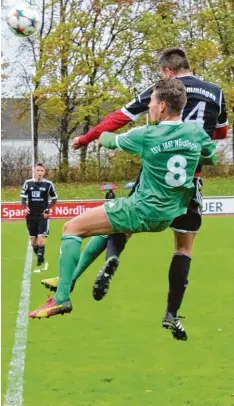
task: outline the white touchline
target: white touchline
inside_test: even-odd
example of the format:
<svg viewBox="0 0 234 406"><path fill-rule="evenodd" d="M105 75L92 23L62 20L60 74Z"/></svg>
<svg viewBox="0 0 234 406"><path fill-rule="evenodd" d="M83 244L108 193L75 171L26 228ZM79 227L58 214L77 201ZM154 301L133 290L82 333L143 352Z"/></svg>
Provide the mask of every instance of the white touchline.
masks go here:
<svg viewBox="0 0 234 406"><path fill-rule="evenodd" d="M32 258L32 248L29 241L28 245L23 277L22 286L17 319L16 324L15 336L15 340L12 352L12 357L9 368L8 377L7 389L4 406L21 406L23 401L23 384L24 376L25 356L27 337L28 316L30 295L31 276Z"/></svg>

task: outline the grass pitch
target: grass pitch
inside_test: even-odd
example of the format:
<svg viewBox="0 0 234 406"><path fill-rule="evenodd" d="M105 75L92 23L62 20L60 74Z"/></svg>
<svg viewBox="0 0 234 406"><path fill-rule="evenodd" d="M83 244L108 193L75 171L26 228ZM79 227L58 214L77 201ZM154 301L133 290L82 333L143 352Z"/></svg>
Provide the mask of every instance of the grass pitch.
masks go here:
<svg viewBox="0 0 234 406"><path fill-rule="evenodd" d="M85 184L55 183L56 190L60 200L67 200L74 199L72 200L93 199L101 199L105 197L105 192L99 191L100 183ZM234 178L205 178L204 180L203 195L206 196L234 196ZM14 187L6 187L2 189L2 201L19 201L20 188ZM124 189L125 182L117 182L118 188L116 192L116 197L127 196L130 190ZM103 183L109 183L108 181Z"/></svg>
<svg viewBox="0 0 234 406"><path fill-rule="evenodd" d="M135 235L129 241L121 259L121 263L108 294L100 303L92 299L92 284L105 259L103 255L84 273L72 295L74 310L70 315L54 317L50 319L29 321L24 380L23 406L221 406L234 406L233 367L233 318L232 314L233 298L233 241L234 217L204 218L203 226L195 244L190 276L190 282L180 314L187 317L183 321L189 336L188 342L178 342L172 339L171 333L161 328L161 319L165 310L167 287L167 274L173 247L173 239L171 230L158 234ZM24 222L3 223L2 232L2 389L4 403L9 366L13 344L27 245L26 227ZM56 276L62 221L51 221L51 234L47 242L47 258L50 264L49 270L43 274L32 274L30 310L44 303L47 297L45 288L39 282L46 276Z"/></svg>

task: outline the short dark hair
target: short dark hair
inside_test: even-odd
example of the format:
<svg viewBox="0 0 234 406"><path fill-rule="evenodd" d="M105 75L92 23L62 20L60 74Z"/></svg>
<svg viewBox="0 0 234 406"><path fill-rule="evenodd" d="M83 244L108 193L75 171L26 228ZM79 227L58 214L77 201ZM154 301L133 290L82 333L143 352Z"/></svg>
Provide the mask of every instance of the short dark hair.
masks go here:
<svg viewBox="0 0 234 406"><path fill-rule="evenodd" d="M43 167L45 170L45 167L43 163L42 162L38 162L35 164L35 168L37 166Z"/></svg>
<svg viewBox="0 0 234 406"><path fill-rule="evenodd" d="M175 73L181 72L185 71L190 70L190 64L186 55L185 51L180 48L174 47L175 48L170 48L165 50L161 55L159 58L159 64L162 69L168 68L172 70Z"/></svg>
<svg viewBox="0 0 234 406"><path fill-rule="evenodd" d="M168 108L168 113L180 113L184 107L187 101L186 89L184 85L181 80L175 79L170 79L166 80L160 80L155 83L154 90L155 91L157 100L165 102Z"/></svg>

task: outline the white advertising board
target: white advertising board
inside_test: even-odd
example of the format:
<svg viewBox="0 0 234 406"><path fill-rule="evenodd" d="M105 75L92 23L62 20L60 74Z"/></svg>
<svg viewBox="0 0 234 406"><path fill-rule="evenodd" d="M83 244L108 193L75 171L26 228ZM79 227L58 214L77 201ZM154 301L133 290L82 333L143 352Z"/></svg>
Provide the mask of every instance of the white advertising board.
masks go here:
<svg viewBox="0 0 234 406"><path fill-rule="evenodd" d="M103 204L103 200L89 200L85 201L60 201L51 209L50 218L71 218L82 213L87 210L98 205ZM214 196L216 197L203 197L203 215L222 215L227 214L234 215L234 196L226 197L222 196L220 197ZM25 219L24 211L20 202L1 202L1 220L18 220Z"/></svg>
<svg viewBox="0 0 234 406"><path fill-rule="evenodd" d="M216 197L204 197L203 200L203 215L210 214L208 215L225 214L234 214L234 196L226 197L220 197L214 196Z"/></svg>

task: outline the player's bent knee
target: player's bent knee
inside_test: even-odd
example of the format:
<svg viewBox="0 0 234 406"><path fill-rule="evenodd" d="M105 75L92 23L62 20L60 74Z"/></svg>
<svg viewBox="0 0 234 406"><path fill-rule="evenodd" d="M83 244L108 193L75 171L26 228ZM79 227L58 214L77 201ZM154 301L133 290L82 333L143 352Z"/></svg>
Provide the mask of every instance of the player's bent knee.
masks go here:
<svg viewBox="0 0 234 406"><path fill-rule="evenodd" d="M82 228L82 223L77 217L74 222L74 219L71 220L66 222L63 227L63 235L73 235L77 236L82 237L85 235L85 231L83 226Z"/></svg>
<svg viewBox="0 0 234 406"><path fill-rule="evenodd" d="M37 245L37 238L36 237L32 237L30 238L31 244L32 247L36 245Z"/></svg>
<svg viewBox="0 0 234 406"><path fill-rule="evenodd" d="M37 245L42 246L40 245L45 245L45 237L43 236L38 236L37 243Z"/></svg>
<svg viewBox="0 0 234 406"><path fill-rule="evenodd" d="M63 236L64 234L67 235L71 235L74 233L72 232L74 227L72 226L72 222L70 221L68 221L64 224L63 229Z"/></svg>

